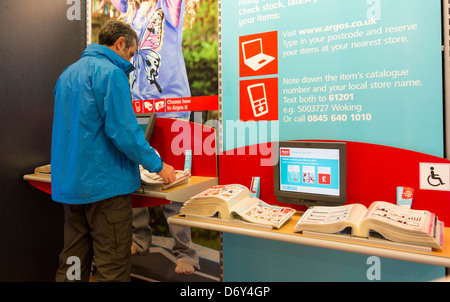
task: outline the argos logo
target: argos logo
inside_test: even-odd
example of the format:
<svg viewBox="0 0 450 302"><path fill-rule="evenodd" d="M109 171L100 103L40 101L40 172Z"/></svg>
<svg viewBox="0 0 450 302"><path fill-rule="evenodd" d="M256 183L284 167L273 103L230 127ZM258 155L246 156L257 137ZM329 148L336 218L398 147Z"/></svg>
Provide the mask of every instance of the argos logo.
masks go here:
<svg viewBox="0 0 450 302"><path fill-rule="evenodd" d="M280 151L282 156L290 156L290 150L288 149L281 149Z"/></svg>

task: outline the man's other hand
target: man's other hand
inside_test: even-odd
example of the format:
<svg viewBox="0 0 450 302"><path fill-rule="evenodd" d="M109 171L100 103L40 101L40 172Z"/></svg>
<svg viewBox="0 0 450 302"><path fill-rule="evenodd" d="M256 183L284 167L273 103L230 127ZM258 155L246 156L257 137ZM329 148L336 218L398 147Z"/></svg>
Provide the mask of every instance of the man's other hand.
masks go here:
<svg viewBox="0 0 450 302"><path fill-rule="evenodd" d="M170 165L165 163L163 163L163 168L160 172L156 173L163 178L165 184L167 184L171 183L176 180L176 176L174 168Z"/></svg>

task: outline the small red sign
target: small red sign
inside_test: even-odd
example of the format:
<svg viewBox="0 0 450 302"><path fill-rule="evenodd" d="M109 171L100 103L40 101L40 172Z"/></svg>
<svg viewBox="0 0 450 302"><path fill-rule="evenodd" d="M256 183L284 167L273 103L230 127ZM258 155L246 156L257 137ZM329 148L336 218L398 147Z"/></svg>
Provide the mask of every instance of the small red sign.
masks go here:
<svg viewBox="0 0 450 302"><path fill-rule="evenodd" d="M153 102L153 100L144 100L143 103L143 112L146 113L152 113L154 109Z"/></svg>
<svg viewBox="0 0 450 302"><path fill-rule="evenodd" d="M281 155L284 156L290 156L290 150L288 149L281 149L280 152L281 150Z"/></svg>

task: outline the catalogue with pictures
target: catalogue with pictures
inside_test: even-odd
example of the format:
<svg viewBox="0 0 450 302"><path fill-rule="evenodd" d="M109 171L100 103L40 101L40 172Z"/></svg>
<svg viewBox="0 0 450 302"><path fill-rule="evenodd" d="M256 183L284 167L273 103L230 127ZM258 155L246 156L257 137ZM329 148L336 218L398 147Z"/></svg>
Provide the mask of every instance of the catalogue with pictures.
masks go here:
<svg viewBox="0 0 450 302"><path fill-rule="evenodd" d="M195 217L202 218L211 217L225 221L232 221L234 222L242 220L257 225L279 228L295 213L295 209L270 205L257 198L250 195L249 189L244 186L236 184L231 185L222 185L214 186L198 194L187 201L179 213L187 217Z"/></svg>
<svg viewBox="0 0 450 302"><path fill-rule="evenodd" d="M361 204L353 204L334 207L324 207L318 206L309 208L301 217L294 228L294 232L302 232L309 231L323 233L335 233L342 232L350 227L352 236L363 237L369 238L372 232L376 232L385 238L394 242L428 247L433 248L441 249L443 244L443 233L444 227L443 222L439 221L436 215L428 211L410 209L390 203L381 201L375 201L367 208Z"/></svg>

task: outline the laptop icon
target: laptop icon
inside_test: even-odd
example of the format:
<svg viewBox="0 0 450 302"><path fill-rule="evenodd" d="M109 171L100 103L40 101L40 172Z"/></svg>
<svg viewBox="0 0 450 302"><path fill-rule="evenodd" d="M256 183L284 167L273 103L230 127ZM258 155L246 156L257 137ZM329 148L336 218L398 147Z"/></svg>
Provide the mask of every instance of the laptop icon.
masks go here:
<svg viewBox="0 0 450 302"><path fill-rule="evenodd" d="M262 40L261 38L248 41L242 43L242 49L244 61L246 65L255 71L259 70L261 68L269 63L275 59L274 57L268 55L263 53Z"/></svg>

